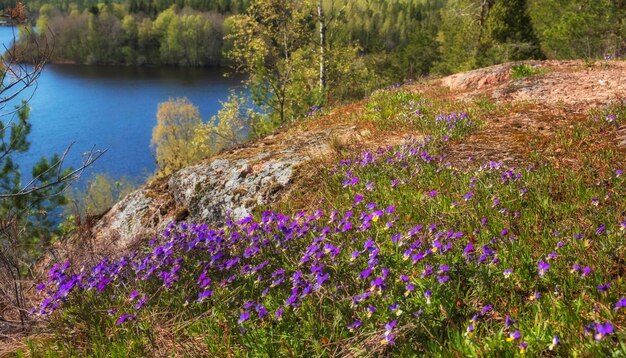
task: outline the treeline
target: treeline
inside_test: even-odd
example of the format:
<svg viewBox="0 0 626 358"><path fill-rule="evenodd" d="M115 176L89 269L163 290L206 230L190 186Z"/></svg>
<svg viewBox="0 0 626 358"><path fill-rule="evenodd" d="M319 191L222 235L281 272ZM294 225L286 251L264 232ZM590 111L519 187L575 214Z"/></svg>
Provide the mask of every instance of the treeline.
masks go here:
<svg viewBox="0 0 626 358"><path fill-rule="evenodd" d="M328 42L359 46L359 55L364 56L370 69L391 81L431 73L450 73L506 61L537 58L571 59L576 58L600 58L606 55L623 56L626 51L626 1L621 0L322 0L322 8L330 20ZM53 61L106 64L208 66L228 64L223 55L231 46L222 39L232 27L231 17L247 12L254 0L135 0L100 2L94 0L74 1L60 0L30 1L31 19L35 21L38 35L53 34L55 51ZM298 3L318 3L318 0L291 1ZM310 15L310 26L315 27L314 14Z"/></svg>
<svg viewBox="0 0 626 358"><path fill-rule="evenodd" d="M26 4L35 16L40 8L45 5L49 5L64 12L68 13L75 9L81 11L88 9L93 9L104 5L119 4L125 6L130 14L136 14L143 13L155 17L159 13L175 5L179 8L189 7L199 11L208 12L233 13L242 13L249 5L251 0L125 0L121 1L81 0L29 0ZM10 7L14 7L18 1L14 0L2 0L0 3L0 10Z"/></svg>
<svg viewBox="0 0 626 358"><path fill-rule="evenodd" d="M30 36L37 36L41 40L53 43L54 49L51 60L55 62L66 62L92 64L161 65L202 66L216 66L221 64L223 35L222 26L225 16L218 13L203 13L186 8L180 11L174 6L162 12L154 19L141 15L129 14L124 6L118 4L98 6L96 10L89 8L82 11L74 9L68 15L49 5L44 5L40 10L36 24L37 30L30 33ZM24 43L33 40L26 36L20 40Z"/></svg>
<svg viewBox="0 0 626 358"><path fill-rule="evenodd" d="M441 20L437 38L441 55L431 71L443 73L451 73L507 61L534 58L567 59L590 59L623 57L626 53L626 1L619 0L449 0L441 12Z"/></svg>

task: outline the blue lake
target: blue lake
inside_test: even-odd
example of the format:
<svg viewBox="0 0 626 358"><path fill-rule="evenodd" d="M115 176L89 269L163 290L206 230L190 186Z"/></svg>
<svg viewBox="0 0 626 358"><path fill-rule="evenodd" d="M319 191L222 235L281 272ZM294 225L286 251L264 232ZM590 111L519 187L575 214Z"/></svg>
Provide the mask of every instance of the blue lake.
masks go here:
<svg viewBox="0 0 626 358"><path fill-rule="evenodd" d="M230 90L241 90L240 79L224 77L224 70L200 68L148 68L59 65L46 65L35 88L24 91L13 102L30 98L32 131L29 139L32 144L30 150L16 158L26 176L32 166L42 155L61 154L70 143L74 143L68 158L68 164L77 167L82 161L82 154L93 146L109 150L83 175L82 184L93 173L105 172L115 178L125 176L142 181L155 171L154 158L150 148L152 130L156 123L156 111L159 103L175 97L186 97L198 108L205 122L220 109L220 101L226 100ZM12 28L0 27L0 43L8 45L12 37ZM7 106L1 113L5 113L11 108ZM8 115L0 118L6 122Z"/></svg>

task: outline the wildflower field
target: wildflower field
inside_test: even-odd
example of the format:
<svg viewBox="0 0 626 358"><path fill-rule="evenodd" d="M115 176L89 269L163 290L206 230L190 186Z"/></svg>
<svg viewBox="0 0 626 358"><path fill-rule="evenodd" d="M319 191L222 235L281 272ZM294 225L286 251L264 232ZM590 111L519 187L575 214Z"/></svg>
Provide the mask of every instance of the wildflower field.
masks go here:
<svg viewBox="0 0 626 358"><path fill-rule="evenodd" d="M446 158L446 148L483 128L482 116L495 110L490 106L468 103L465 109L441 105L413 92L394 87L369 97L359 118L384 129L409 129L418 134L401 145L365 152L341 160L333 167L325 168L319 179L325 185L316 195L326 198L319 207L291 212L272 207L252 217L234 221L226 214L222 228L195 223L172 223L159 237L147 238L145 246L120 259L105 259L91 267L62 262L49 269L48 278L37 287L42 303L32 311L53 326L55 334L31 341L25 353L40 356L92 355L97 356L192 355L223 356L413 356L417 355L504 356L622 356L626 355L626 181L623 154L608 146L597 147L592 144L626 123L626 102L620 100L590 112L587 118L556 134L551 143L540 151L533 143L526 162L515 166L488 161L458 167ZM546 152L558 146L561 155L576 157L576 166L543 159Z"/></svg>

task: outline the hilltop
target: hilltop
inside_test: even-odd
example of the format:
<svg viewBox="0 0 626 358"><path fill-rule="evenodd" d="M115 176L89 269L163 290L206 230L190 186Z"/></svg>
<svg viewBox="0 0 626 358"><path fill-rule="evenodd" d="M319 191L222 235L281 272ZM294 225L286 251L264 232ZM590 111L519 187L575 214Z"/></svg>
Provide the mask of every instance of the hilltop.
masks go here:
<svg viewBox="0 0 626 358"><path fill-rule="evenodd" d="M143 186L117 204L94 223L92 233L96 252L111 254L122 252L128 247L162 230L171 222L183 220L211 224L223 224L224 214L231 210L237 220L254 212L254 208L292 201L294 196L310 197L302 191L316 190L320 168L331 165L339 159L359 154L363 150L402 144L406 138L423 135L411 126L381 126L362 117L369 100L365 100L331 109L260 140L246 144ZM618 61L599 62L590 66L581 61L529 61L526 65L537 70L537 74L516 79L512 78L512 70L518 63L503 64L436 79L396 86L386 91L414 93L452 108L461 108L473 105L483 106L486 114L482 116L484 123L482 129L446 146L446 160L458 168L490 160L518 166L528 161L530 150L539 150L548 159L575 166L576 161L550 145L558 131L568 129L587 118L588 111L626 97L626 63ZM626 151L626 128L622 126L593 145L610 146L622 152ZM315 203L308 202L295 209L310 209ZM539 147L529 146L531 139L539 142Z"/></svg>
<svg viewBox="0 0 626 358"><path fill-rule="evenodd" d="M378 91L362 101L325 110L262 139L225 152L140 187L76 235L64 249L57 248L56 257L70 260L52 267L39 287L37 315L57 330L31 341L31 350L45 353L127 355L312 355L346 356L434 354L501 355L518 353L603 355L624 350L625 270L626 184L623 172L626 165L626 61L600 61L595 63L546 61L504 64L446 77L398 85Z"/></svg>

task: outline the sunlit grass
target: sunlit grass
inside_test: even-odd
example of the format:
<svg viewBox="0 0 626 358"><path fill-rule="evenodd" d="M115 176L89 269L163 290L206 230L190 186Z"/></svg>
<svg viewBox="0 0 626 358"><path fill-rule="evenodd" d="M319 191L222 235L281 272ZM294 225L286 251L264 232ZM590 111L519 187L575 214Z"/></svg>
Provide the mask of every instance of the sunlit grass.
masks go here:
<svg viewBox="0 0 626 358"><path fill-rule="evenodd" d="M464 171L447 164L443 143L481 130L481 115L496 113L497 106L484 99L444 113L451 104L432 102L418 94L391 89L372 95L360 120L371 121L382 128L411 128L425 135L407 140L406 144L351 156L324 172L324 197L333 198L313 212L283 214L272 211L218 228L186 224L172 225L158 238L120 262L104 262L94 268L57 267L40 291L50 299L37 309L58 331L57 338L44 343L32 342L31 353L46 355L149 355L164 349L177 354L276 356L415 355L510 356L515 354L604 356L624 353L626 239L626 179L614 155L605 150L578 152L578 161L594 163L583 168L558 167L551 161L542 161L541 148L535 148L535 164L514 169L492 161ZM576 143L613 129L614 123L623 123L626 105L618 103L591 114L587 121L556 137L557 145L576 150Z"/></svg>

